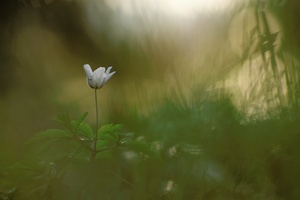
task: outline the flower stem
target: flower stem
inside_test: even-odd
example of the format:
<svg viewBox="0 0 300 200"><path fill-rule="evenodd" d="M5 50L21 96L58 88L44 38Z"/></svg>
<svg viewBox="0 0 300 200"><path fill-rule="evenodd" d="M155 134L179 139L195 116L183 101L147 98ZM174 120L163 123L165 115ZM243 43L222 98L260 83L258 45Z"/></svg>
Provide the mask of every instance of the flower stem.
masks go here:
<svg viewBox="0 0 300 200"><path fill-rule="evenodd" d="M97 94L97 90L95 87L95 100L96 116L96 127L94 137L93 144L92 155L92 159L94 159L96 155L97 151L97 147L95 146L97 146L98 134L98 129L99 123L98 125L99 120L98 111L98 101Z"/></svg>

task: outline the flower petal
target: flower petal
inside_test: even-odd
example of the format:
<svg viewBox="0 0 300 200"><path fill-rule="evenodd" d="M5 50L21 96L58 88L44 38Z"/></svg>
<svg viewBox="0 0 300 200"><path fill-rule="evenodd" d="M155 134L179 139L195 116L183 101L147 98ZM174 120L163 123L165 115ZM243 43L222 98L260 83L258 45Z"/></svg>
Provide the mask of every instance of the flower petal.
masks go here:
<svg viewBox="0 0 300 200"><path fill-rule="evenodd" d="M93 73L93 72L89 64L84 64L84 66L83 67L87 77L88 78L92 77Z"/></svg>
<svg viewBox="0 0 300 200"><path fill-rule="evenodd" d="M105 75L105 69L104 67L100 67L94 71L93 76L93 80L96 88L100 88L104 85Z"/></svg>
<svg viewBox="0 0 300 200"><path fill-rule="evenodd" d="M106 76L103 84L107 82L116 72L116 71L113 72L107 75Z"/></svg>
<svg viewBox="0 0 300 200"><path fill-rule="evenodd" d="M106 75L109 75L110 71L112 68L112 66L109 66L105 72Z"/></svg>

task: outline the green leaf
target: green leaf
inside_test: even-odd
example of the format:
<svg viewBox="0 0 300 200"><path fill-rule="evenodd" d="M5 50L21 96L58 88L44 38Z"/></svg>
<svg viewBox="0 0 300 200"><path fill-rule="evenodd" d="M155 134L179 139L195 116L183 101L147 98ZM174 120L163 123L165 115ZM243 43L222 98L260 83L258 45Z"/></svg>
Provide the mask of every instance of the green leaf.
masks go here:
<svg viewBox="0 0 300 200"><path fill-rule="evenodd" d="M105 140L98 140L96 146L97 151L102 150L100 149L106 148L110 146L111 146L110 142Z"/></svg>
<svg viewBox="0 0 300 200"><path fill-rule="evenodd" d="M63 143L65 148L67 142L69 143L74 136L71 132L67 130L49 129L50 130L43 131L38 133L26 142L27 147L28 145L28 151L32 154L34 154L39 153L37 154L48 152L51 148L55 147L55 149L57 149L57 145Z"/></svg>
<svg viewBox="0 0 300 200"><path fill-rule="evenodd" d="M82 134L84 136L90 139L91 141L93 138L93 132L90 126L86 122L82 121L79 127L78 132Z"/></svg>
<svg viewBox="0 0 300 200"><path fill-rule="evenodd" d="M106 124L99 128L98 133L98 139L103 140L105 140L113 142L117 142L119 139L118 132L122 129L123 125L119 124Z"/></svg>
<svg viewBox="0 0 300 200"><path fill-rule="evenodd" d="M71 131L73 131L73 127L71 123L71 121L69 115L70 114L64 113L60 114L55 118L56 123L57 122L68 130Z"/></svg>
<svg viewBox="0 0 300 200"><path fill-rule="evenodd" d="M80 116L75 122L74 127L74 131L77 132L79 127L85 118L87 116L88 112L86 112Z"/></svg>
<svg viewBox="0 0 300 200"><path fill-rule="evenodd" d="M68 130L72 132L72 133L76 133L78 130L80 125L83 121L87 115L89 113L87 112L86 112L80 116L77 120L71 120L69 114L65 113L63 113L57 116L55 120L56 121Z"/></svg>
<svg viewBox="0 0 300 200"><path fill-rule="evenodd" d="M104 140L113 142L117 142L118 141L118 137L116 136L114 135L116 134L102 133L104 134L99 134L98 140L99 139L100 140Z"/></svg>
<svg viewBox="0 0 300 200"><path fill-rule="evenodd" d="M60 139L64 139L73 137L73 135L70 131L66 130L53 129L49 129L38 133L29 140L28 143L33 142L38 142L43 140Z"/></svg>
<svg viewBox="0 0 300 200"><path fill-rule="evenodd" d="M106 124L99 128L98 133L98 135L102 133L117 133L122 129L123 125L121 124Z"/></svg>
<svg viewBox="0 0 300 200"><path fill-rule="evenodd" d="M147 143L139 141L133 140L125 140L121 142L121 146L125 147L134 151L147 155L152 158L159 158L159 156L157 152L153 150L153 148Z"/></svg>

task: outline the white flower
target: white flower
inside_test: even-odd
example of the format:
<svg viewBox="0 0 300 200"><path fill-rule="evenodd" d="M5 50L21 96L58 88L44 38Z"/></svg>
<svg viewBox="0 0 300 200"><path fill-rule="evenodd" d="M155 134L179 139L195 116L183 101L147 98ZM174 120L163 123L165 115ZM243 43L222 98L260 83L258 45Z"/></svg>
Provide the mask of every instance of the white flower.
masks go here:
<svg viewBox="0 0 300 200"><path fill-rule="evenodd" d="M106 71L105 68L106 67L100 67L98 68L93 72L89 64L85 64L83 67L86 74L87 80L88 85L92 88L99 89L116 73L115 71L110 73L110 71L112 68L112 66L108 67Z"/></svg>

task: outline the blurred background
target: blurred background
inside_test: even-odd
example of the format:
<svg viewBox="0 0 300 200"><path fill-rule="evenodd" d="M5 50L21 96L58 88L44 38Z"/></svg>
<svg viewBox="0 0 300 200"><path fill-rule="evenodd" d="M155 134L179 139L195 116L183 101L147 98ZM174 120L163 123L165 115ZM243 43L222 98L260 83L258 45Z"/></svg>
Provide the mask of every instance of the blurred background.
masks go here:
<svg viewBox="0 0 300 200"><path fill-rule="evenodd" d="M296 0L147 0L7 0L1 2L0 63L0 162L2 166L15 162L21 155L24 142L38 131L58 126L52 121L57 114L67 112L74 116L78 116L85 111L89 111L87 122L94 124L94 100L93 91L87 86L82 64L89 63L93 68L113 66L113 70L118 71L99 92L99 101L100 123L122 123L126 131L133 131L151 140L156 140L170 145L174 149L181 142L200 144L208 149L218 146L222 149L232 145L231 139L243 142L250 146L245 154L253 151L252 145L264 146L261 141L270 140L272 134L261 136L267 140L240 137L246 132L261 133L284 122L293 123L292 135L299 131L296 125L298 113L299 95L300 7L300 2ZM222 138L223 143L215 143L211 146L202 139L212 136ZM279 142L281 135L288 138L289 129L286 123L276 137ZM216 155L224 158L233 152L211 151ZM270 142L270 151L280 144ZM290 192L291 198L297 194ZM166 185L174 183L166 181ZM275 124L268 126L270 121ZM293 153L298 155L298 150Z"/></svg>

